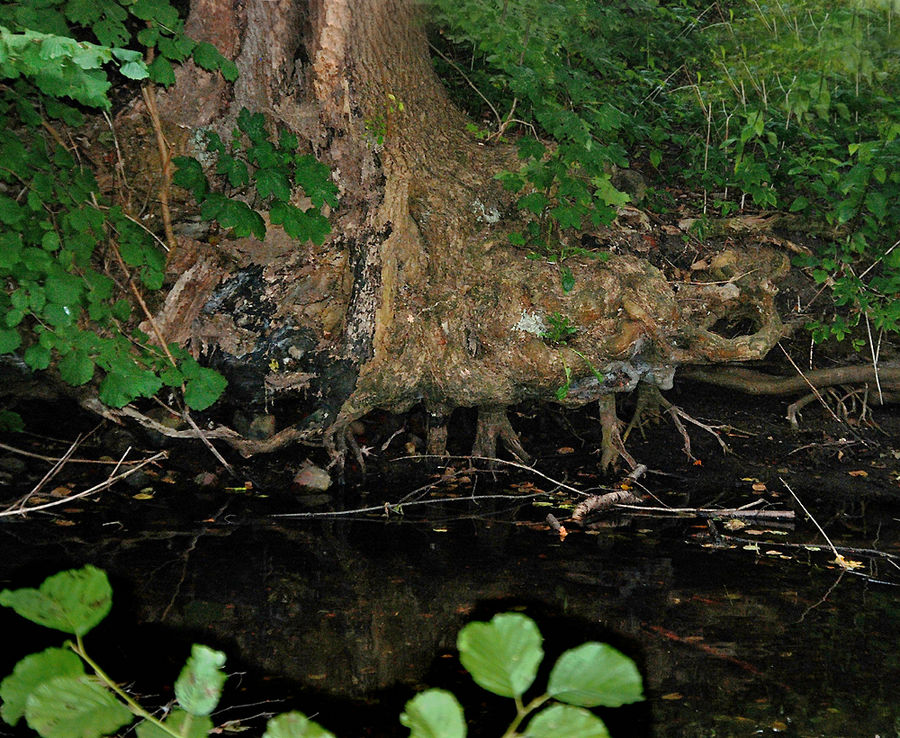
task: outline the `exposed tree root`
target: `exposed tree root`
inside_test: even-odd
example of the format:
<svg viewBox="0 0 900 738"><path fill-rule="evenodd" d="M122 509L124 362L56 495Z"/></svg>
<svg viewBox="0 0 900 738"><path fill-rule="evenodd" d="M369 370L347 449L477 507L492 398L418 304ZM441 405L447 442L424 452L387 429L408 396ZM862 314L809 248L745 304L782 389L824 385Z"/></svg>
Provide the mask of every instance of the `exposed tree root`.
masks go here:
<svg viewBox="0 0 900 738"><path fill-rule="evenodd" d="M529 463L530 455L524 450L518 435L512 427L503 406L485 406L479 408L475 439L473 447L473 456L491 458L496 456L497 443L498 437L506 449L518 460L523 463Z"/></svg>
<svg viewBox="0 0 900 738"><path fill-rule="evenodd" d="M755 395L784 395L793 394L808 389L811 385L819 389L830 386L841 385L875 384L877 379L884 390L890 391L892 395L900 390L900 366L882 366L877 368L871 365L852 365L822 369L811 370L796 376L775 376L740 367L717 368L701 367L684 367L678 372L681 377Z"/></svg>
<svg viewBox="0 0 900 738"><path fill-rule="evenodd" d="M620 456L634 470L638 465L634 458L626 451L620 431L621 423L616 414L615 394L601 396L598 402L602 432L601 447L601 458L600 465L603 470L609 469Z"/></svg>
<svg viewBox="0 0 900 738"><path fill-rule="evenodd" d="M651 413L657 413L661 410L666 410L683 440L683 450L691 461L697 461L692 452L691 440L683 421L693 424L714 436L720 445L724 453L729 453L730 449L717 431L724 426L712 426L696 419L677 406L667 400L661 393L658 387L653 385L641 384L638 389L638 396L636 406L632 417L622 437L624 443L631 431L635 427L641 428L644 415Z"/></svg>

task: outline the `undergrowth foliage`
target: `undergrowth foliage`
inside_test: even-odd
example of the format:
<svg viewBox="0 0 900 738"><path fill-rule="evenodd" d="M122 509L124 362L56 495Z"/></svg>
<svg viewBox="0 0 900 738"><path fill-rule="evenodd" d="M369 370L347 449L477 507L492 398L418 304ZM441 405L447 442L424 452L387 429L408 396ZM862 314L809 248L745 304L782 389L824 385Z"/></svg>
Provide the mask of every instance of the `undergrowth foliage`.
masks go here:
<svg viewBox="0 0 900 738"><path fill-rule="evenodd" d="M879 333L900 333L900 251L896 237L900 226L900 102L900 71L896 51L900 36L900 15L893 1L800 0L759 3L712 4L690 0L663 4L647 0L596 3L589 0L433 0L437 10L433 38L440 51L439 71L456 86L456 96L485 127L476 131L483 140L517 135L522 168L497 175L510 190L522 193L518 204L529 221L525 231L509 235L513 243L534 246L540 258L555 257L579 229L608 222L627 197L612 186L610 171L633 163L654 179L649 204L664 209L663 187L696 192L695 207L707 217L776 210L796 214L797 229L825 233L824 245L813 254L796 261L832 294L835 308L809 326L815 340L853 338L855 347L861 347L859 324Z"/></svg>
<svg viewBox="0 0 900 738"><path fill-rule="evenodd" d="M109 110L112 79L167 86L175 82L174 66L190 59L203 69L220 72L229 82L237 78L237 67L210 44L187 38L178 11L165 0L70 0L66 2L26 0L0 5L0 281L0 354L14 354L32 371L54 368L64 382L79 387L97 378L100 401L119 408L140 397L152 397L166 386L180 391L187 407L203 411L222 394L227 382L216 372L202 366L174 343L166 347L134 327L143 316L136 313L133 292L159 290L163 285L166 255L161 240L142 225L141 219L102 193L90 165L68 140L92 109ZM330 229L320 207L337 204L327 168L309 156L296 156L297 138L283 131L276 145L267 139L264 116L244 110L238 122L240 131L251 144L246 150L258 196L270 203L270 219L296 238L321 242ZM260 215L243 202L211 189L195 161L185 159L178 179L202 201L202 215L241 235L265 235ZM249 177L245 161L232 157L213 132L207 134L209 149L219 155L219 174L226 174L233 194L240 194ZM292 184L303 185L313 205L304 211L289 202ZM21 418L3 409L0 424L6 428L21 428Z"/></svg>
<svg viewBox="0 0 900 738"><path fill-rule="evenodd" d="M92 565L50 576L38 589L2 590L0 605L13 608L20 616L45 627L61 631L76 639L23 658L0 684L0 717L11 726L23 720L43 738L97 738L113 735L140 719L134 731L138 738L197 738L220 733L211 717L221 698L227 676L223 669L226 654L196 643L191 654L174 685L175 706L157 717L126 692L89 656L82 639L107 616L112 606L112 591L106 574ZM485 622L471 622L459 632L457 643L462 665L482 689L513 700L515 714L503 738L559 738L563 736L609 738L605 723L586 708L622 706L644 700L642 680L634 661L605 643L587 642L562 654L551 669L545 691L524 702L525 693L533 693L538 670L543 659L543 638L535 622L521 613L502 613ZM430 688L408 701L399 721L410 730L410 738L466 738L467 726L462 706L450 691ZM334 734L296 710L269 719L263 738L334 738Z"/></svg>

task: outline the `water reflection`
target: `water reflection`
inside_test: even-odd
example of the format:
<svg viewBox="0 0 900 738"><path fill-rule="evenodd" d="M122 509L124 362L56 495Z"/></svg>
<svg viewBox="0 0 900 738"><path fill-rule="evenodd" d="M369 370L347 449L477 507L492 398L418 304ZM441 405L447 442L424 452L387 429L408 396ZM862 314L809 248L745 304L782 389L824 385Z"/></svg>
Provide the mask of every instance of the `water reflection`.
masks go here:
<svg viewBox="0 0 900 738"><path fill-rule="evenodd" d="M278 675L291 707L321 713L318 719L341 735L406 735L394 717L415 689L428 685L461 690L474 735L500 735L486 728L507 705L482 699L451 657L458 629L470 619L519 605L538 620L547 639L548 665L558 653L587 639L607 640L637 660L645 676L648 703L603 715L618 736L895 735L899 728L896 686L900 681L900 608L896 590L826 568L827 558L808 551L786 560L756 550L703 548L704 528L685 521L636 521L625 527L573 533L563 541L547 532L515 524L512 511L487 520L461 520L434 531L433 525L405 521L305 522L257 517L206 522L191 509L179 525L151 514L118 522L114 536L105 528L70 536L40 520L0 527L0 562L5 586L36 585L41 575L66 566L93 563L110 571L117 595L112 628L142 624L140 643L121 643L111 650L127 664L164 658L170 684L184 653L166 654L154 639L160 634L222 647L257 685L267 675ZM0 623L9 633L16 625L5 612Z"/></svg>

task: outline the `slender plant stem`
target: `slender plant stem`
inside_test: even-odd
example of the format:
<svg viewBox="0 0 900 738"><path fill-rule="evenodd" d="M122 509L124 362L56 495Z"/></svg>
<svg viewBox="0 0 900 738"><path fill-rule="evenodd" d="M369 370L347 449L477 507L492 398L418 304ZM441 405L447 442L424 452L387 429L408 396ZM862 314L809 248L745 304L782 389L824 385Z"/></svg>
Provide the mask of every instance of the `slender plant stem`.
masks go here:
<svg viewBox="0 0 900 738"><path fill-rule="evenodd" d="M524 719L530 714L536 710L550 699L550 695L545 693L523 706L520 696L515 698L517 714L515 719L511 723L501 738L512 738L517 735L516 731Z"/></svg>
<svg viewBox="0 0 900 738"><path fill-rule="evenodd" d="M76 644L68 643L75 653L87 663L98 677L123 701L132 713L150 722L163 731L174 738L182 738L181 734L176 732L152 715L121 688L103 670L86 652L80 635L76 635Z"/></svg>

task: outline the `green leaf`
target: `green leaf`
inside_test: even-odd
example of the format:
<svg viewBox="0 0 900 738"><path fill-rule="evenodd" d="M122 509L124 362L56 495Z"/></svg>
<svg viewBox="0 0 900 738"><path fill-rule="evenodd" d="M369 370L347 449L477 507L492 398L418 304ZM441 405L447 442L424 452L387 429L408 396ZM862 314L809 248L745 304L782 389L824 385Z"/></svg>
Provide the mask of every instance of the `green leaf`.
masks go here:
<svg viewBox="0 0 900 738"><path fill-rule="evenodd" d="M865 204L869 211L880 221L884 220L886 213L888 200L882 192L875 190L871 190L866 194Z"/></svg>
<svg viewBox="0 0 900 738"><path fill-rule="evenodd" d="M518 158L525 159L531 158L536 160L540 160L546 151L546 147L541 142L536 139L528 137L523 137L517 142Z"/></svg>
<svg viewBox="0 0 900 738"><path fill-rule="evenodd" d="M47 578L37 590L28 588L0 591L0 605L11 607L21 616L37 624L82 637L105 618L112 605L112 591L105 572L88 564L81 569L64 571Z"/></svg>
<svg viewBox="0 0 900 738"><path fill-rule="evenodd" d="M59 648L49 648L44 651L27 656L17 663L12 673L0 683L0 715L7 724L14 726L25 714L27 698L43 683L60 676L79 676L85 674L81 659L70 650Z"/></svg>
<svg viewBox="0 0 900 738"><path fill-rule="evenodd" d="M335 738L334 734L325 729L315 722L309 719L303 714L297 711L293 711L276 716L268 721L263 738Z"/></svg>
<svg viewBox="0 0 900 738"><path fill-rule="evenodd" d="M186 381L184 396L186 404L192 409L200 411L207 409L220 397L227 385L227 381L221 374L210 368L200 367L198 373Z"/></svg>
<svg viewBox="0 0 900 738"><path fill-rule="evenodd" d="M167 87L175 83L176 79L172 65L168 58L159 54L153 61L148 68L149 76L153 82Z"/></svg>
<svg viewBox="0 0 900 738"><path fill-rule="evenodd" d="M14 226L22 222L26 213L24 209L13 199L5 195L0 194L0 221L7 225Z"/></svg>
<svg viewBox="0 0 900 738"><path fill-rule="evenodd" d="M177 25L179 20L177 12L166 0L138 0L131 7L131 13L142 20L154 21L160 25L172 29Z"/></svg>
<svg viewBox="0 0 900 738"><path fill-rule="evenodd" d="M532 192L518 199L518 207L529 211L539 216L549 204L548 198L540 192Z"/></svg>
<svg viewBox="0 0 900 738"><path fill-rule="evenodd" d="M80 386L86 383L92 379L94 373L95 365L94 361L84 352L75 350L68 353L59 363L58 367L62 380L73 386Z"/></svg>
<svg viewBox="0 0 900 738"><path fill-rule="evenodd" d="M23 355L23 359L30 369L35 371L45 369L49 366L51 358L51 352L47 349L39 344L33 344L26 349Z"/></svg>
<svg viewBox="0 0 900 738"><path fill-rule="evenodd" d="M14 329L0 329L0 354L10 353L16 350L21 344L21 337L18 331Z"/></svg>
<svg viewBox="0 0 900 738"><path fill-rule="evenodd" d="M201 200L209 191L209 185L200 162L193 157L179 156L172 159L177 168L172 177L173 183L190 191L197 200Z"/></svg>
<svg viewBox="0 0 900 738"><path fill-rule="evenodd" d="M524 734L526 738L559 738L563 736L567 738L609 738L609 733L603 721L585 709L566 705L552 705L531 719Z"/></svg>
<svg viewBox="0 0 900 738"><path fill-rule="evenodd" d="M430 689L421 693L406 703L404 712L400 716L400 723L410 729L410 738L465 738L467 732L463 711L456 697L448 691L437 689Z"/></svg>
<svg viewBox="0 0 900 738"><path fill-rule="evenodd" d="M561 266L560 271L561 287L565 293L571 292L575 285L575 278L570 268L566 266Z"/></svg>
<svg viewBox="0 0 900 738"><path fill-rule="evenodd" d="M183 710L173 709L163 722L169 728L184 738L205 738L210 734L214 727L212 720L208 716L198 717L191 715ZM137 725L136 732L138 738L171 738L171 735L149 721L145 721Z"/></svg>
<svg viewBox="0 0 900 738"><path fill-rule="evenodd" d="M579 207L560 205L550 210L550 214L558 223L561 228L580 228L585 210Z"/></svg>
<svg viewBox="0 0 900 738"><path fill-rule="evenodd" d="M85 285L83 281L78 277L63 271L58 271L53 276L49 276L45 283L45 292L48 300L61 305L76 305L79 301L83 293Z"/></svg>
<svg viewBox="0 0 900 738"><path fill-rule="evenodd" d="M230 155L226 154L222 154L218 159L216 169L217 173L227 175L229 183L232 187L239 187L249 183L249 175L248 168L245 162Z"/></svg>
<svg viewBox="0 0 900 738"><path fill-rule="evenodd" d="M296 158L294 179L296 184L302 187L305 193L316 208L320 208L326 203L333 208L338 206L338 188L331 179L331 171L328 166L319 161L310 155L303 155Z"/></svg>
<svg viewBox="0 0 900 738"><path fill-rule="evenodd" d="M259 195L264 198L272 196L283 201L289 201L291 193L290 185L286 176L280 169L268 168L258 169L254 174L254 177Z"/></svg>
<svg viewBox="0 0 900 738"><path fill-rule="evenodd" d="M290 203L279 201L275 201L269 214L271 222L276 225L281 225L290 237L303 241L310 240L319 245L324 242L325 237L331 230L330 223L314 208L310 208L305 212Z"/></svg>
<svg viewBox="0 0 900 738"><path fill-rule="evenodd" d="M111 311L113 317L122 322L129 320L132 312L132 305L128 300L120 299L113 304Z"/></svg>
<svg viewBox="0 0 900 738"><path fill-rule="evenodd" d="M552 668L548 684L548 694L562 702L585 707L603 706L614 707L644 700L641 677L634 661L606 643L588 642L563 654Z"/></svg>
<svg viewBox="0 0 900 738"><path fill-rule="evenodd" d="M98 390L98 396L102 402L112 407L122 407L140 396L151 397L162 387L162 382L153 372L140 368L136 364L123 361L116 361L113 367L100 383Z"/></svg>
<svg viewBox="0 0 900 738"><path fill-rule="evenodd" d="M193 51L193 58L196 64L207 71L211 71L220 70L227 81L234 81L237 76L237 69L233 62L225 58L216 47L207 42L199 42Z"/></svg>
<svg viewBox="0 0 900 738"><path fill-rule="evenodd" d="M801 196L796 197L789 208L790 212L797 212L805 209L810 205L809 200L805 197L801 195Z"/></svg>
<svg viewBox="0 0 900 738"><path fill-rule="evenodd" d="M4 409L0 411L0 431L16 433L23 431L25 427L22 417L16 412ZM2 705L0 705L0 714L2 714ZM0 700L2 700L2 692L0 692Z"/></svg>
<svg viewBox="0 0 900 738"><path fill-rule="evenodd" d="M521 233L517 232L512 232L507 235L508 241L512 244L516 246L524 246L526 243L526 239Z"/></svg>
<svg viewBox="0 0 900 738"><path fill-rule="evenodd" d="M226 659L225 654L200 644L193 644L190 656L174 686L175 694L179 704L189 713L195 716L208 716L218 704L227 675L220 670Z"/></svg>
<svg viewBox="0 0 900 738"><path fill-rule="evenodd" d="M462 663L479 686L503 697L520 697L532 684L543 656L542 637L534 621L520 613L505 613L494 616L490 622L474 622L467 625L458 634L457 643Z"/></svg>
<svg viewBox="0 0 900 738"><path fill-rule="evenodd" d="M123 704L117 701L107 689L88 677L61 676L44 683L31 694L26 703L26 718L28 725L44 738L101 738L110 734L132 721L135 717Z"/></svg>
<svg viewBox="0 0 900 738"><path fill-rule="evenodd" d="M242 108L239 112L237 120L238 128L248 136L252 142L259 143L267 139L267 134L265 124L265 118L262 113L251 113L247 108Z"/></svg>

